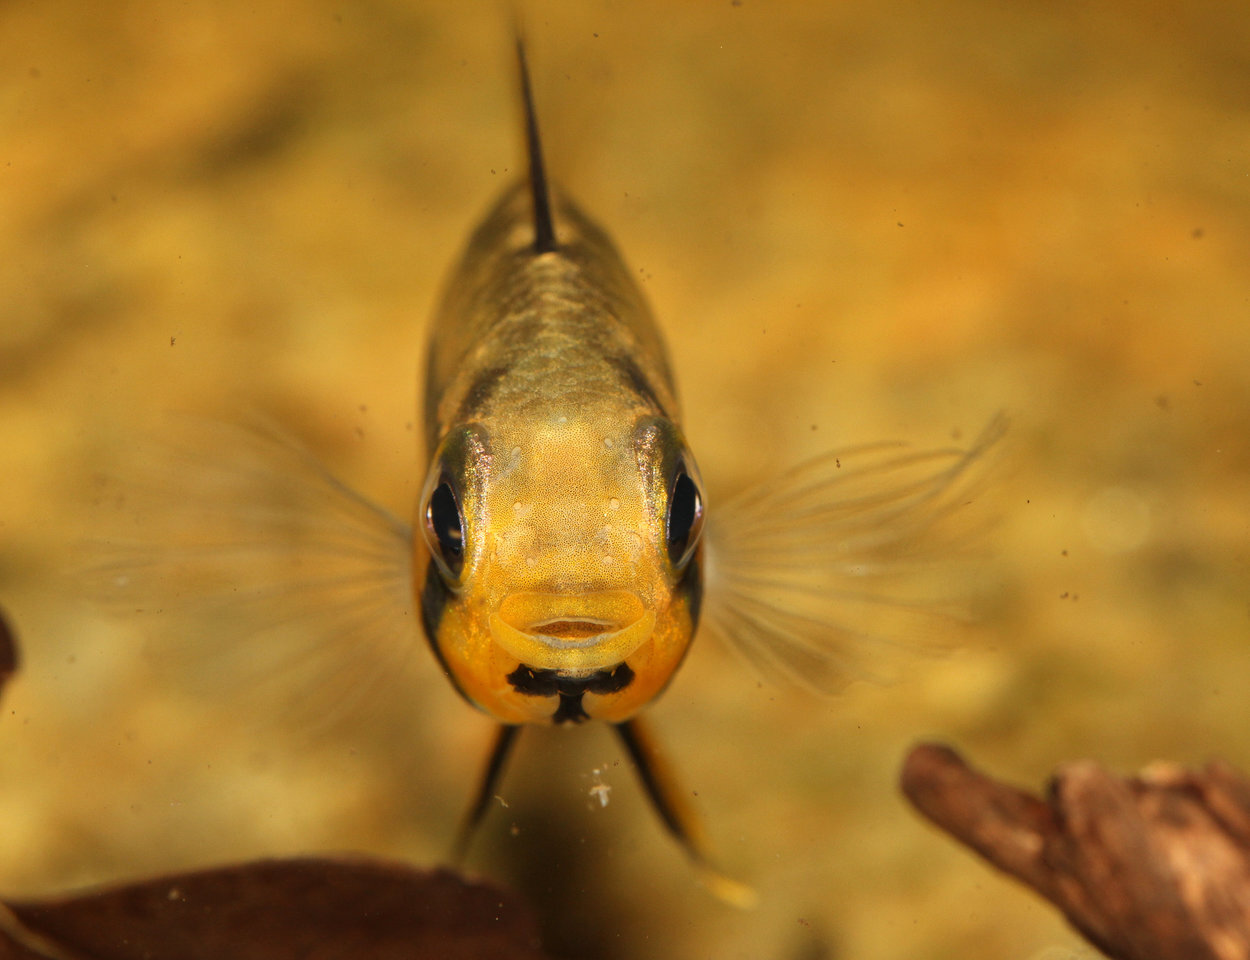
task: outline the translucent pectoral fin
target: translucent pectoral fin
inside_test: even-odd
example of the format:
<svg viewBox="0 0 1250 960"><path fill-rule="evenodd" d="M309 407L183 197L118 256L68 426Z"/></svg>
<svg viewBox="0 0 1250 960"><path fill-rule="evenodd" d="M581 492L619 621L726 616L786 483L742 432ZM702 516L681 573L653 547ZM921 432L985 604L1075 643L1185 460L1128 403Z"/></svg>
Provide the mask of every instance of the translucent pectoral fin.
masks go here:
<svg viewBox="0 0 1250 960"><path fill-rule="evenodd" d="M891 680L902 653L940 650L969 612L971 563L993 517L977 502L986 484L988 455L1006 431L1005 417L997 416L970 447L915 451L900 445L878 445L833 451L762 482L709 512L705 621L761 669L825 692L835 692L853 679Z"/></svg>
<svg viewBox="0 0 1250 960"><path fill-rule="evenodd" d="M629 754L650 802L666 827L684 849L695 867L700 882L719 899L735 907L746 909L754 906L757 898L753 889L723 873L714 863L699 819L679 788L671 770L643 722L636 718L614 726L619 738Z"/></svg>
<svg viewBox="0 0 1250 960"><path fill-rule="evenodd" d="M158 440L131 451L121 478L101 481L87 525L91 539L82 545L85 566L72 574L80 588L104 608L139 624L154 659L186 683L239 700L251 697L310 714L318 724L354 701L365 700L416 649L419 630L411 587L412 538L409 527L333 478L307 451L269 426L241 427L186 418L163 429Z"/></svg>

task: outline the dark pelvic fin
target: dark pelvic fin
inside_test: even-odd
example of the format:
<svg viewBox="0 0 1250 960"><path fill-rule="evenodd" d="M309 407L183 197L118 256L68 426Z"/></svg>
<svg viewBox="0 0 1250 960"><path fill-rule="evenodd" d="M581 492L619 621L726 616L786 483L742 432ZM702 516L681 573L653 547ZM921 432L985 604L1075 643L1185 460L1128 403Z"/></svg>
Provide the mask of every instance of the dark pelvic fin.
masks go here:
<svg viewBox="0 0 1250 960"><path fill-rule="evenodd" d="M557 247L548 186L523 39L518 35L516 45L523 103L530 187L532 198L534 225L534 248L536 255L555 251Z"/></svg>
<svg viewBox="0 0 1250 960"><path fill-rule="evenodd" d="M715 896L734 906L747 909L755 904L756 896L751 888L725 875L712 862L700 824L694 811L681 794L672 772L645 726L636 718L613 726L630 757L649 800L666 827L686 852L698 872L700 880Z"/></svg>
<svg viewBox="0 0 1250 960"><path fill-rule="evenodd" d="M520 728L514 725L501 725L499 729L473 802L467 810L458 832L452 855L453 863L457 866L462 865L471 838L484 817L492 798L496 795L498 784Z"/></svg>

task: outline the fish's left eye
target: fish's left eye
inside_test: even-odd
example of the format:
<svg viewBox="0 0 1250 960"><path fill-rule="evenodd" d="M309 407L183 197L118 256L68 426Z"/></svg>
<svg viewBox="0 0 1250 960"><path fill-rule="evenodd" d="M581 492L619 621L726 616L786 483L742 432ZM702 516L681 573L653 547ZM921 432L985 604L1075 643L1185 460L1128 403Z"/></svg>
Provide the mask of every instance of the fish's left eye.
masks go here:
<svg viewBox="0 0 1250 960"><path fill-rule="evenodd" d="M464 555L463 528L458 500L450 480L443 478L430 496L425 512L425 522L427 539L435 555L452 579L458 578L463 567Z"/></svg>
<svg viewBox="0 0 1250 960"><path fill-rule="evenodd" d="M676 475L669 498L666 528L666 541L669 558L675 567L682 567L693 553L701 532L703 516L703 505L701 493L693 478L682 468Z"/></svg>

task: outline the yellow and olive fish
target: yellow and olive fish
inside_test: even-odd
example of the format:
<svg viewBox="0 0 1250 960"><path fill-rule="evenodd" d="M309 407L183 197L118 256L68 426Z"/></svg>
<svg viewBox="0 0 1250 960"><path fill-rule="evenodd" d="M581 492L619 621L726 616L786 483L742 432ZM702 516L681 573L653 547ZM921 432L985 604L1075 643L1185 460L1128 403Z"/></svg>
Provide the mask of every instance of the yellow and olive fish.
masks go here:
<svg viewBox="0 0 1250 960"><path fill-rule="evenodd" d="M499 734L461 831L459 852L486 810L518 731L526 724L574 724L598 719L614 726L657 813L717 894L741 903L749 894L713 868L694 818L638 715L672 683L703 621L759 663L828 691L876 667L933 609L900 587L917 568L948 559L963 537L959 514L968 497L970 469L1002 430L996 422L970 448L917 452L886 444L831 452L710 509L695 457L683 430L672 366L650 310L606 232L547 182L523 47L517 42L529 176L505 191L472 234L430 328L422 420L429 464L412 529L341 485L290 444L256 436L225 464L201 464L224 520L175 561L150 554L107 567L107 589L116 593L154 592L179 564L185 576L247 585L225 599L259 633L297 618L309 647L349 647L358 655L414 640L410 604L415 598L424 635L450 681L464 698L500 723Z"/></svg>
<svg viewBox="0 0 1250 960"><path fill-rule="evenodd" d="M505 192L471 237L431 329L426 376L424 423L430 464L417 516L420 531L414 573L425 634L449 677L464 697L504 725L468 825L481 817L519 725L605 720L615 725L664 821L702 861L683 808L663 778L636 715L669 685L696 633L703 596L703 490L695 460L680 427L677 396L663 340L637 287L607 235L571 202L548 189L523 50L518 43L528 146L529 180Z"/></svg>

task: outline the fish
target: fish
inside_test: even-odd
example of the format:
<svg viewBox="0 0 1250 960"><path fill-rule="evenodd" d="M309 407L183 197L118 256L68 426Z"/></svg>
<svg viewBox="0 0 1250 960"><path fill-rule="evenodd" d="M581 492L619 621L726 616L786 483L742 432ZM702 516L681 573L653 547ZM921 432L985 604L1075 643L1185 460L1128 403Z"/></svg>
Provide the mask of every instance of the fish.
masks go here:
<svg viewBox="0 0 1250 960"><path fill-rule="evenodd" d="M226 443L190 443L181 458L199 478L195 502L212 513L172 550L126 547L96 570L97 593L125 609L180 582L197 624L238 623L237 635L257 638L295 623L301 649L342 654L378 664L424 640L443 673L463 699L498 723L497 733L452 849L458 863L489 809L519 734L526 726L607 722L618 737L656 814L714 895L747 906L754 893L719 868L698 819L643 714L675 680L697 635L716 633L761 670L828 692L874 673L895 649L910 647L940 604L897 588L917 571L947 563L968 539L964 514L984 482L980 468L1006 428L999 416L970 445L918 451L897 443L837 449L786 471L774 471L720 505L710 499L683 423L673 364L651 309L608 233L548 178L523 39L515 43L527 173L504 190L477 225L450 274L429 328L421 418L426 468L413 522L407 524L335 478L279 430L247 429Z"/></svg>

